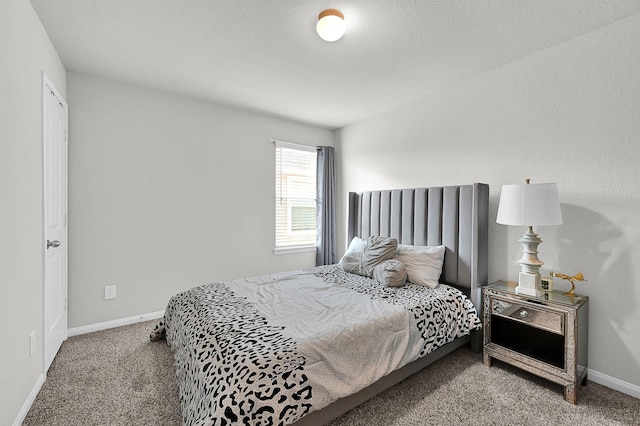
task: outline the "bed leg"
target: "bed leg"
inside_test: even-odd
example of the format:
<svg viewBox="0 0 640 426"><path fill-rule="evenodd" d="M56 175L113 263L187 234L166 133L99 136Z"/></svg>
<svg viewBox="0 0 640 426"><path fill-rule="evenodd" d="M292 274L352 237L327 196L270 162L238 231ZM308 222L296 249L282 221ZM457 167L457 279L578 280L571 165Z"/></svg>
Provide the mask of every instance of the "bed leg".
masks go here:
<svg viewBox="0 0 640 426"><path fill-rule="evenodd" d="M470 337L470 349L475 353L481 353L483 348L483 339L482 332L480 332L476 330L477 331L472 331Z"/></svg>

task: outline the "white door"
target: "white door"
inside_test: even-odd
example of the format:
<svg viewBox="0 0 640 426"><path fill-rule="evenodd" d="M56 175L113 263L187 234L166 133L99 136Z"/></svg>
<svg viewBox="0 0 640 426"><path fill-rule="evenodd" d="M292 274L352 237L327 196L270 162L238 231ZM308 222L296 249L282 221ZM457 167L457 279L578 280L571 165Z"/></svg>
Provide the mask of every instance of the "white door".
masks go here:
<svg viewBox="0 0 640 426"><path fill-rule="evenodd" d="M67 107L66 102L43 73L43 165L44 187L44 361L44 371L48 370L62 343L67 337L67 198Z"/></svg>

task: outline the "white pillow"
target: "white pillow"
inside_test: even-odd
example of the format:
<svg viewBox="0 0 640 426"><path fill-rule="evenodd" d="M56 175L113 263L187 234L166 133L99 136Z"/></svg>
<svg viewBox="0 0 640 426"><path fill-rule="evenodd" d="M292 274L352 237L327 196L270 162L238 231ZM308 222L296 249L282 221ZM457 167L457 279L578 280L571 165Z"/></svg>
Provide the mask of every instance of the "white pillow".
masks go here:
<svg viewBox="0 0 640 426"><path fill-rule="evenodd" d="M422 246L404 245L400 244L395 258L403 263L408 277L408 281L414 284L435 288L438 284L441 273L444 260L445 248L443 245L437 246Z"/></svg>
<svg viewBox="0 0 640 426"><path fill-rule="evenodd" d="M350 243L345 253L339 262L339 266L344 270L348 272L357 273L360 275L364 275L364 271L361 267L361 259L363 254L366 241L356 236L355 236Z"/></svg>

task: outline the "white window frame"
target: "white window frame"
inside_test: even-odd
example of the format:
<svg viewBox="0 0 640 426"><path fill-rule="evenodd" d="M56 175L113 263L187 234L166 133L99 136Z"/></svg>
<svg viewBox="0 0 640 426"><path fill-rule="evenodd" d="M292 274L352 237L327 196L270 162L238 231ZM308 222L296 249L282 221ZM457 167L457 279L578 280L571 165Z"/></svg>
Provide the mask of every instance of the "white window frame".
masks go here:
<svg viewBox="0 0 640 426"><path fill-rule="evenodd" d="M274 247L273 252L276 254L283 254L316 251L316 242L317 228L312 231L293 231L291 232L306 233L313 237L313 243L299 244L294 244L278 245L276 234L274 232ZM310 146L285 142L277 140L271 140L274 144L275 148L283 148L312 152L317 154L317 148L314 146ZM290 230L292 226L291 221L292 215L291 211L293 206L287 206L287 230ZM278 216L276 211L274 211L275 215L274 223L277 231L278 225ZM275 202L278 203L277 194L279 193L278 188L275 188L274 194L276 197ZM281 170L275 169L276 179ZM274 160L274 164L277 169L277 156ZM277 210L277 203L275 207ZM276 151L274 148L274 154ZM317 199L316 202L317 207Z"/></svg>

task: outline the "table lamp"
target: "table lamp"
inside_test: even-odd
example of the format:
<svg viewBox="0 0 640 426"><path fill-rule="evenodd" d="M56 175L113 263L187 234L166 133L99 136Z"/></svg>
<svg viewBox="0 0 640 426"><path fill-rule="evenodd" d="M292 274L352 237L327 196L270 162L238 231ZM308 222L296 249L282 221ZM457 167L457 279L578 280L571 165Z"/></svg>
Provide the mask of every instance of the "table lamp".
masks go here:
<svg viewBox="0 0 640 426"><path fill-rule="evenodd" d="M556 183L531 184L530 179L526 179L526 184L503 185L501 192L496 222L500 224L515 226L528 226L528 231L517 240L522 244L522 256L518 262L520 266L519 281L515 291L525 294L535 295L542 291L540 269L543 264L538 258L537 246L543 241L533 231L533 226L559 225L563 223Z"/></svg>

